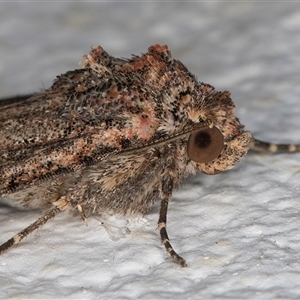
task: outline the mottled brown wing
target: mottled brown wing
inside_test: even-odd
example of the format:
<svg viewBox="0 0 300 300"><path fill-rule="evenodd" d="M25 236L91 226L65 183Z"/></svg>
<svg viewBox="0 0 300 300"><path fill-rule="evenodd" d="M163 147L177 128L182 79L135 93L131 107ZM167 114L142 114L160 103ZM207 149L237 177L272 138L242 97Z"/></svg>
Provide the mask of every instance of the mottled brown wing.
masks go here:
<svg viewBox="0 0 300 300"><path fill-rule="evenodd" d="M69 173L91 164L95 161L99 161L108 155L114 153L119 149L113 149L107 145L102 145L101 137L94 132L104 130L106 126L104 117L97 122L77 118L70 113L64 115L65 108L68 104L67 94L69 89L74 87L76 81L67 83L60 82L60 90L53 89L29 97L25 96L6 99L0 103L0 197L26 188L34 183L43 181L63 173ZM60 77L60 81L67 81L67 79L82 75L83 70L76 70ZM102 120L103 125L99 125Z"/></svg>

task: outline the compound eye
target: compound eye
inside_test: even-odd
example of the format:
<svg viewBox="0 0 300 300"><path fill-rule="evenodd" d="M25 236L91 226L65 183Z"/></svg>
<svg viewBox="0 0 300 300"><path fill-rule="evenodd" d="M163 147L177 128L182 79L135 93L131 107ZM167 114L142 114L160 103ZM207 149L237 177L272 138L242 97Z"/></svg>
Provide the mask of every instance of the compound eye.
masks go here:
<svg viewBox="0 0 300 300"><path fill-rule="evenodd" d="M187 152L190 159L198 163L205 163L210 162L219 156L223 149L224 145L224 138L222 134L219 129L215 127L211 128L207 127L208 128L203 128L191 134L188 141Z"/></svg>

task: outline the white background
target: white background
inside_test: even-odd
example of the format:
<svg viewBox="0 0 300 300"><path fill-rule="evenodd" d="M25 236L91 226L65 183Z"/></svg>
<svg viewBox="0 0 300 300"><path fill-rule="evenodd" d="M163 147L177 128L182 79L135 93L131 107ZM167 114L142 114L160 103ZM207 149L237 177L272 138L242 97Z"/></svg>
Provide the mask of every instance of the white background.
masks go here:
<svg viewBox="0 0 300 300"><path fill-rule="evenodd" d="M300 154L288 155L270 155L250 153L233 170L215 176L197 175L186 183L176 192L169 209L168 230L173 246L187 260L188 268L181 268L172 261L161 244L156 226L158 217L158 204L144 217L134 219L100 218L90 220L86 228L78 216L63 214L51 221L20 244L0 257L0 299L55 299L59 298L78 299L187 299L230 298L249 299L300 298L300 194ZM212 84L219 90L230 90L237 107L236 112L243 124L259 138L280 142L300 142L300 3L280 2L205 2L201 3L117 2L106 3L84 2L52 2L0 3L0 97L34 92L50 86L55 76L78 67L83 54L87 54L91 46L100 44L109 53L118 57L125 57L147 51L147 47L155 43L167 44L175 58L181 60L201 81ZM0 242L3 242L41 216L39 211L24 211L3 205L0 208Z"/></svg>

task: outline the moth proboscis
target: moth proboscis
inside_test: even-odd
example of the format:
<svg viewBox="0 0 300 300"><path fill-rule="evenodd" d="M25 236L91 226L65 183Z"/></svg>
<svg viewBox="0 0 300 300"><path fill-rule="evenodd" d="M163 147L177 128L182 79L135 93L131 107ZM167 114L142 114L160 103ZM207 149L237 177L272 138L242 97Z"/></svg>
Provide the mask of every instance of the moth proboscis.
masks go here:
<svg viewBox="0 0 300 300"><path fill-rule="evenodd" d="M99 46L94 46L81 64L81 68L58 76L50 89L28 96L23 96L2 100L0 104L0 198L9 197L15 204L28 208L40 208L46 211L39 219L0 246L0 254L19 242L32 232L63 211L77 210L82 219L86 222L88 217L102 213L130 215L146 213L157 199L161 200L158 227L163 245L177 263L184 267L187 262L176 253L170 243L166 228L168 204L172 198L172 193L185 178L198 172L214 174L230 169L252 148L273 152L300 152L300 145L276 145L257 140L247 131L234 114L234 104L228 91L218 92L210 85L198 81L180 61L173 59L167 46L154 45L149 48L147 53L127 59L120 59L109 55Z"/></svg>

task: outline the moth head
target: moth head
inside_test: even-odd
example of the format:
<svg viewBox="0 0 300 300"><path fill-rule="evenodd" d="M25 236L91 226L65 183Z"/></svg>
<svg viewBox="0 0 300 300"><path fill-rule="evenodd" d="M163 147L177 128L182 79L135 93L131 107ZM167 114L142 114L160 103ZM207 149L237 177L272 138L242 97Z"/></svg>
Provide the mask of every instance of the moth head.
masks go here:
<svg viewBox="0 0 300 300"><path fill-rule="evenodd" d="M187 153L188 157L197 170L207 174L215 174L232 168L247 152L252 136L250 132L240 132L239 135L233 137L229 140L226 140L223 133L217 127L213 126L212 128L208 127L204 127L190 134L187 144Z"/></svg>

